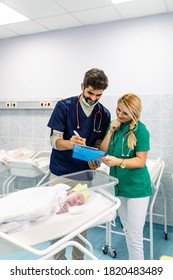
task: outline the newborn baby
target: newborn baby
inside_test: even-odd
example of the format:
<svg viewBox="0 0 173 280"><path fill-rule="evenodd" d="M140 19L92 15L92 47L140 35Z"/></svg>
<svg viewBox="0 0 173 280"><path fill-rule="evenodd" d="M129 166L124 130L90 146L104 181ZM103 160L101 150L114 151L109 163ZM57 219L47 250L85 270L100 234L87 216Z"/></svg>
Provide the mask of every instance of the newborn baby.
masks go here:
<svg viewBox="0 0 173 280"><path fill-rule="evenodd" d="M83 205L87 199L89 195L88 189L87 188L87 184L77 184L76 186L69 191L67 193L67 198L65 202L64 203L60 205L60 210L56 213L59 214L63 213L68 212L68 211L70 207L75 206Z"/></svg>

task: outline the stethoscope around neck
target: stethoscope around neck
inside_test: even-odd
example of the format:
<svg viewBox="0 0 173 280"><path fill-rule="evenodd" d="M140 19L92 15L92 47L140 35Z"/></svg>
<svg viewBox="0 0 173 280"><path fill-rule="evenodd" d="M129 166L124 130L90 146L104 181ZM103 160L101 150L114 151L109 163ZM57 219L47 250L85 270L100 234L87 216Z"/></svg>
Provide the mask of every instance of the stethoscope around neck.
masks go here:
<svg viewBox="0 0 173 280"><path fill-rule="evenodd" d="M122 157L129 157L131 151L130 147L127 154L124 153L124 143L125 137L129 134L127 133L123 136L122 143Z"/></svg>
<svg viewBox="0 0 173 280"><path fill-rule="evenodd" d="M102 118L102 114L100 110L100 106L98 103L98 110L95 114L94 116L93 131L99 133L101 133L100 127L101 127ZM77 125L77 129L80 129L79 113L79 99L81 95L78 98L76 106L76 115ZM99 121L97 129L96 128L96 121L97 117L99 117Z"/></svg>
<svg viewBox="0 0 173 280"><path fill-rule="evenodd" d="M129 157L130 155L131 150L130 147L128 151L125 155L124 148L124 143L125 137L127 137L129 133L130 132L126 132L123 136L121 146L121 156L124 157ZM119 140L119 136L117 139L115 143L114 144L113 138L115 137L115 133L114 132L114 136L111 140L110 145L113 147L115 147L117 142Z"/></svg>

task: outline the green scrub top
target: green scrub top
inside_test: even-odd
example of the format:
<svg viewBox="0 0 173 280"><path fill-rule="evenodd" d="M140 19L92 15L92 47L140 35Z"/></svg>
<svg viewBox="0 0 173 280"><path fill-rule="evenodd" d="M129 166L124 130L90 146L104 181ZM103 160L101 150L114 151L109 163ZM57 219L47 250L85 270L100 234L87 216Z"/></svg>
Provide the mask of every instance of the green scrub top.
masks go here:
<svg viewBox="0 0 173 280"><path fill-rule="evenodd" d="M115 187L115 195L125 197L132 198L136 198L150 196L152 195L152 189L150 177L146 164L143 168L124 168L124 169L118 166L114 166L110 168L110 175L114 176L114 177L118 178L119 182ZM136 130L134 132L137 141L134 150L130 150L127 145L128 135L125 134L129 131L129 122L121 125L112 135L109 145L108 150L108 154L117 157L117 158L128 159L132 158L136 156L136 152L148 151L150 149L150 145L149 140L150 136L149 132L146 127L142 122L138 121L138 125Z"/></svg>

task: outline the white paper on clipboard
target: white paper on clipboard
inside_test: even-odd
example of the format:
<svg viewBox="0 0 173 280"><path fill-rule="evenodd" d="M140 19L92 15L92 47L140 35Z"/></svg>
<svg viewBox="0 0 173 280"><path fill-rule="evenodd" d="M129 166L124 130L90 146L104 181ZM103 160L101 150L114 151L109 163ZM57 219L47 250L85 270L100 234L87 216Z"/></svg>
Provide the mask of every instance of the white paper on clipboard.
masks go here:
<svg viewBox="0 0 173 280"><path fill-rule="evenodd" d="M106 154L106 152L102 151L92 147L86 146L74 145L73 150L73 152L72 157L75 158L86 161L94 160L95 161L100 162L98 158L98 157L103 156L107 155Z"/></svg>

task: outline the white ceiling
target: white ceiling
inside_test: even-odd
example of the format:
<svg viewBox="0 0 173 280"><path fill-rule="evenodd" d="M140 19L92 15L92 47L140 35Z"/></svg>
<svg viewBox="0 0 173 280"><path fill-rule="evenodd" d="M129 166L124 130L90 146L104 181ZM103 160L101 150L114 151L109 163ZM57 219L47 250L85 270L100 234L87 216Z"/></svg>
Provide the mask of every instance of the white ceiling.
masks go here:
<svg viewBox="0 0 173 280"><path fill-rule="evenodd" d="M124 3L113 5L111 0L2 0L1 2L21 13L31 20L28 21L0 26L0 39L34 33L46 32L52 30L57 30L88 25L133 18L166 13L173 12L173 0L135 0L131 2Z"/></svg>

